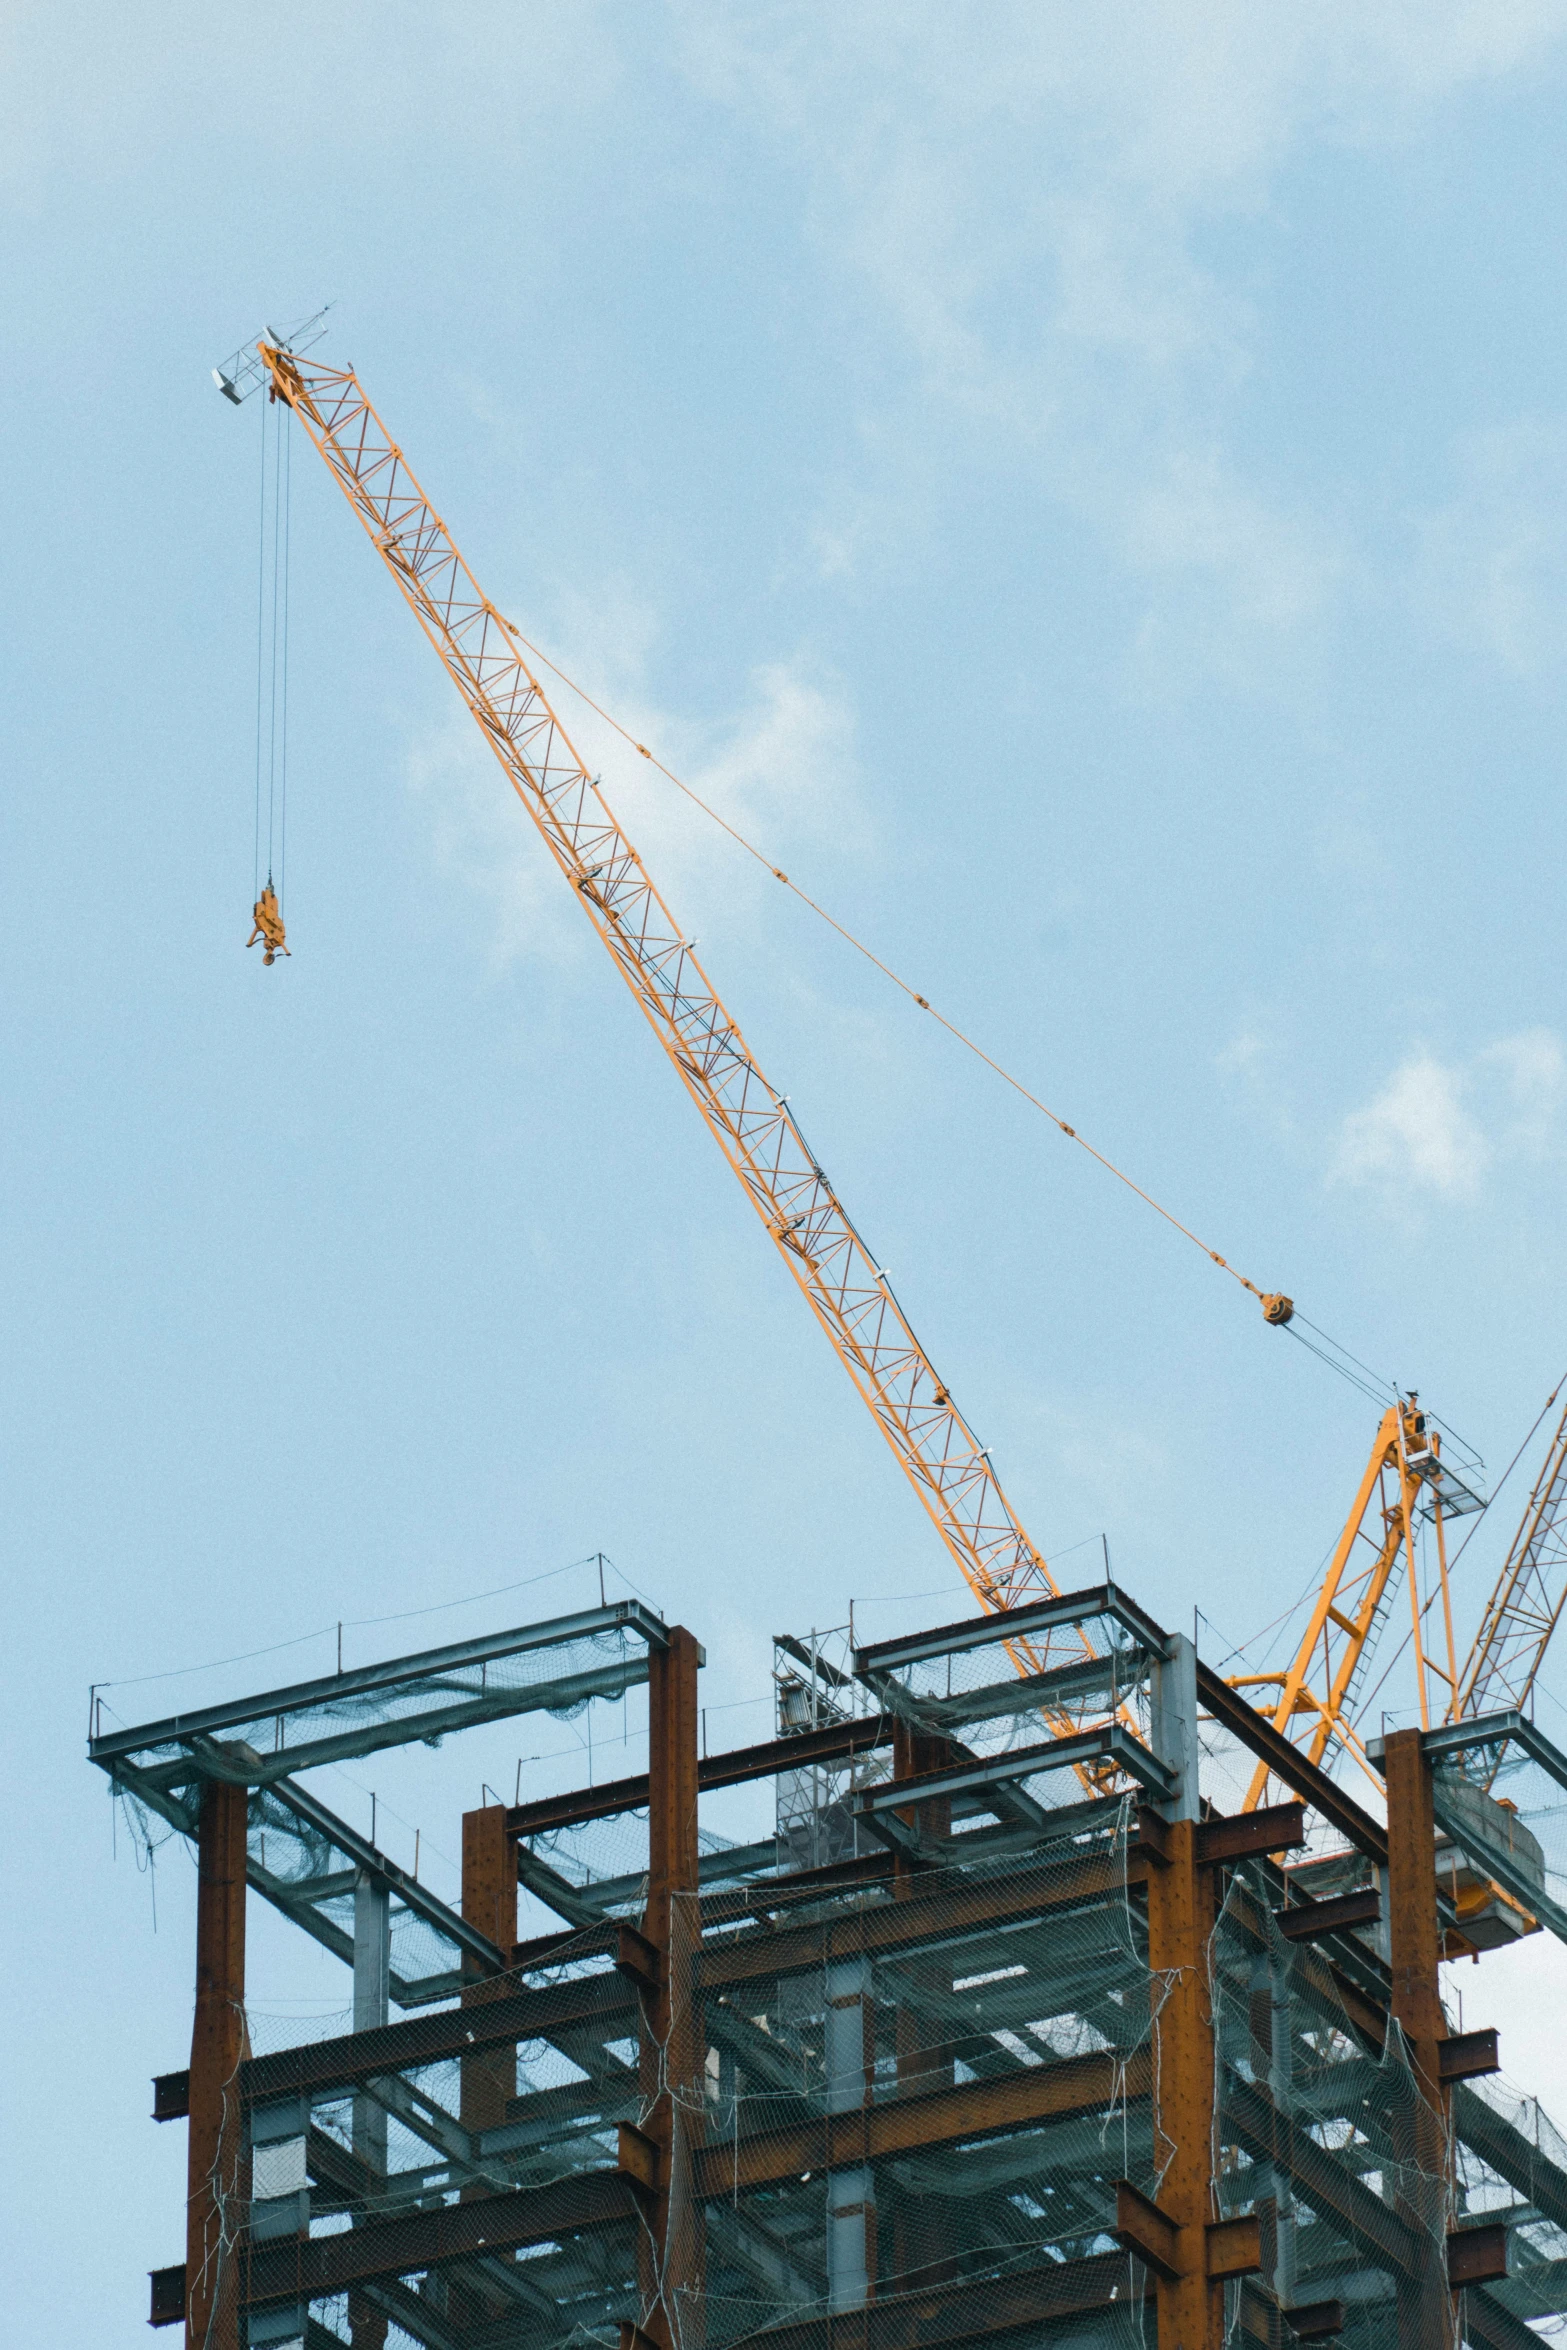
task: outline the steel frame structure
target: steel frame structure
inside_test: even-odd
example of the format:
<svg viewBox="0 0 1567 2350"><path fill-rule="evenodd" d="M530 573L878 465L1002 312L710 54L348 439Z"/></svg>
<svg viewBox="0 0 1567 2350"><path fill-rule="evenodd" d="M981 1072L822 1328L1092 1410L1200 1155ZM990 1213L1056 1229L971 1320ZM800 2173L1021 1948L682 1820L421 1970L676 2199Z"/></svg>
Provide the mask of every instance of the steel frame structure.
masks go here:
<svg viewBox="0 0 1567 2350"><path fill-rule="evenodd" d="M1369 1756L1387 1789L1385 1828L1113 1585L1051 1603L1117 1659L1119 1704L1102 1725L1124 1747L1138 1723L1143 1794L1085 1803L1060 1741L1030 1736L1054 1711L1049 1672L1024 1694L1009 1669L1027 1620L942 1627L854 1652L854 1681L877 1710L729 1753L700 1757L699 1647L683 1628L646 1621L650 1769L644 1776L465 1815L461 1923L468 1932L444 1992L397 2023L356 2009L356 2029L252 2055L244 2027L244 1880L251 1837L278 1783L242 1785L208 1715L183 1718L185 1830L200 1847L197 2007L189 2068L155 2087L156 2116L190 2119L192 2164L186 2263L154 2273L154 2324L183 2323L201 2350L546 2350L570 2337L627 2350L1068 2350L1141 2338L1140 2309L1163 2350L1218 2350L1223 2340L1526 2350L1527 2320L1567 2306L1567 2269L1547 2234L1567 2224L1567 2172L1473 2084L1496 2066L1495 2035L1450 2032L1439 1991L1438 1832L1463 1840L1480 1868L1499 1858L1453 1805L1464 1741L1510 1743L1566 1787L1567 1759L1516 1713L1456 1729L1400 1733ZM854 1801L862 1818L891 1826L880 1851L799 1869L782 1845L732 1847L732 1875L703 1886L703 1791L796 1771L806 1748L862 1779ZM1203 1792L1197 1714L1291 1786L1291 1801L1222 1816ZM559 1931L517 1942L530 1858L548 1838L559 1865L541 1881L593 1897L587 1924L563 1904ZM134 1796L167 1753L172 1724L94 1741L94 1759ZM607 1823L643 1836L644 1866L627 1876L586 1873L565 1852ZM1307 1836L1345 1841L1366 1891L1308 1897ZM450 1696L450 1668L399 1659L358 1693ZM292 1697L299 1718L323 1701L321 1684L215 1709L243 1730ZM580 1657L553 1642L559 1675L532 1693L581 1688ZM280 2152L297 2158L299 2184L267 2192ZM362 1855L361 1880L397 1889L383 1858ZM543 2051L556 2072L543 2084L518 2059Z"/></svg>

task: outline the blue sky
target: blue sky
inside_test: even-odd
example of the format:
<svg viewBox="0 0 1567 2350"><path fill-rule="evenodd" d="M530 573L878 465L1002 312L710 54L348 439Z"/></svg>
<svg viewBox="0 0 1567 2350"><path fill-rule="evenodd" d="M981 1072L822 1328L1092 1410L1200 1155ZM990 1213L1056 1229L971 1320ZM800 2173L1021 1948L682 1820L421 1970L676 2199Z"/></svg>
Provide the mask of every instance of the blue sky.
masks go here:
<svg viewBox="0 0 1567 2350"><path fill-rule="evenodd" d="M1247 1272L1430 1401L1499 1469L1563 1367L1560 690L1567 649L1561 12L1526 0L1315 6L470 4L466 7L9 9L4 20L8 716L12 1999L24 2029L12 2090L31 2226L12 2273L19 2338L142 2340L143 2270L179 2255L180 2134L146 2123L146 2075L184 2061L191 1872L165 1854L157 1917L80 1752L88 1689L350 1625L347 1653L462 1632L587 1598L584 1575L458 1607L598 1551L707 1641L711 1706L757 1696L773 1630L957 1612L945 1559L733 1184L319 465L295 453L287 965L249 957L258 412L218 400L207 370L261 324L337 300L324 352L354 363L494 599L825 903ZM1142 1602L1220 1655L1298 1597L1345 1511L1375 1416L589 724L609 791L1049 1553L1099 1537ZM517 1739L406 1795L437 1853ZM275 1658L117 1696L130 1719L200 1689L324 1668L332 1632ZM1476 1540L1459 1609L1476 1611L1503 1523ZM267 1944L257 1996L308 1999Z"/></svg>

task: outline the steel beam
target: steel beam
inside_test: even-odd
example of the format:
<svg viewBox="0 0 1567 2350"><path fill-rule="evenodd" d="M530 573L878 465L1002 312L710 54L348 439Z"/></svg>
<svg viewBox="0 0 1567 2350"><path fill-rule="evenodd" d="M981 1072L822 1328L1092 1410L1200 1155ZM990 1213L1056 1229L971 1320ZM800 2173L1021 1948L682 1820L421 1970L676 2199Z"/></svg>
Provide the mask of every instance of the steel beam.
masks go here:
<svg viewBox="0 0 1567 2350"><path fill-rule="evenodd" d="M1014 2333L1031 2342L1040 2330L1071 2322L1095 2311L1137 2307L1147 2290L1141 2270L1123 2254L1111 2252L987 2277L979 2275L948 2283L936 2283L853 2313L768 2326L755 2340L770 2350L836 2350L849 2343L857 2350L961 2350L962 2345Z"/></svg>
<svg viewBox="0 0 1567 2350"><path fill-rule="evenodd" d="M1103 2110L1118 2098L1130 2102L1148 2096L1152 2068L1146 2048L1124 2057L1108 2051L1025 2068L998 2078L828 2114L702 2148L695 2165L698 2195L721 2197L823 2170L860 2166L880 2159L1016 2131Z"/></svg>
<svg viewBox="0 0 1567 2350"><path fill-rule="evenodd" d="M1387 1867L1387 1836L1381 1826L1211 1668L1197 1662L1198 1695L1203 1706L1309 1806L1332 1825L1379 1868Z"/></svg>
<svg viewBox="0 0 1567 2350"><path fill-rule="evenodd" d="M796 1927L765 1927L707 1939L698 1964L703 1988L725 1989L816 1969L838 1958L883 1954L961 1940L994 1925L1091 1906L1118 1896L1124 1886L1141 1887L1148 1881L1149 1862L1130 1852L1121 1860L1102 1850L1023 1876L1014 1871L977 1884L946 1885L934 1893L919 1892L902 1901Z"/></svg>
<svg viewBox="0 0 1567 2350"><path fill-rule="evenodd" d="M494 1804L463 1815L461 1886L463 1923L491 1945L510 1949L516 1942L518 1881L504 1807ZM461 2074L461 2122L475 2136L502 2123L516 2087L515 2047L495 2046L464 2057ZM505 1992L503 1985L483 1979L483 1970L471 1962L460 2000L468 2020Z"/></svg>
<svg viewBox="0 0 1567 2350"><path fill-rule="evenodd" d="M618 2169L588 2171L548 2185L451 2203L433 2210L404 2213L332 2235L297 2238L250 2250L244 2264L244 2301L247 2309L336 2295L364 2282L416 2273L479 2254L505 2252L585 2230L626 2224L637 2217L636 2190Z"/></svg>
<svg viewBox="0 0 1567 2350"><path fill-rule="evenodd" d="M839 1760L892 1742L891 1718L875 1715L698 1759L698 1791L705 1792L816 1764ZM508 1809L508 1826L515 1836L531 1836L647 1807L649 1799L649 1775L642 1774L534 1800Z"/></svg>
<svg viewBox="0 0 1567 2350"><path fill-rule="evenodd" d="M856 1798L855 1811L868 1816L988 1788L1097 1759L1111 1760L1155 1795L1169 1795L1171 1772L1118 1721L1079 1733L989 1756L965 1758L863 1790Z"/></svg>
<svg viewBox="0 0 1567 2350"><path fill-rule="evenodd" d="M511 1945L515 1942L515 1889L513 1894L511 1935L504 1947L467 1918L448 1907L308 1791L286 1779L273 1782L267 1793L328 1839L359 1869L396 1896L405 1908L425 1919L480 1972L495 1973L505 1969Z"/></svg>
<svg viewBox="0 0 1567 2350"><path fill-rule="evenodd" d="M1021 1607L968 1618L922 1633L879 1642L855 1650L855 1673L863 1679L932 1658L1015 1640L1027 1640L1046 1630L1101 1618L1117 1622L1140 1645L1162 1655L1170 1637L1111 1581L1107 1583Z"/></svg>
<svg viewBox="0 0 1567 2350"><path fill-rule="evenodd" d="M668 1635L663 1621L634 1599L603 1607L296 1684L264 1694L121 1730L89 1740L89 1759L100 1764L200 1734L212 1734L260 1720L286 1718L293 1712L324 1710L335 1700L387 1691L425 1679L438 1680L449 1672L619 1629L635 1632L652 1648L662 1647Z"/></svg>
<svg viewBox="0 0 1567 2350"><path fill-rule="evenodd" d="M457 2059L472 2049L508 2041L545 2040L580 2029L611 2038L625 2033L635 2014L635 1995L617 1972L609 1969L540 1989L503 1992L480 2007L438 2011L365 2032L344 2035L251 2059L239 2068L240 2096L246 2104L302 2092L318 2098L334 2090L348 2090L376 2077Z"/></svg>

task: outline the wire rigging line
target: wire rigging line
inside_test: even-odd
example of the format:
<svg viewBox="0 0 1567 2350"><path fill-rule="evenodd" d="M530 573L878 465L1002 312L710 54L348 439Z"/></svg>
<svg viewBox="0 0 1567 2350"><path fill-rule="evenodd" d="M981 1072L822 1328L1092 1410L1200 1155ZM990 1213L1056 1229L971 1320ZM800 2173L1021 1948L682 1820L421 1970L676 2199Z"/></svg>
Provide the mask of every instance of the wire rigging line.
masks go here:
<svg viewBox="0 0 1567 2350"><path fill-rule="evenodd" d="M280 903L286 903L286 845L288 761L288 734L291 501L292 411L280 403L279 414L283 482L282 571L282 635L279 764L279 797L277 886Z"/></svg>
<svg viewBox="0 0 1567 2350"><path fill-rule="evenodd" d="M263 406L257 590L257 678L255 748L253 888L259 896L264 877L282 902L286 884L291 553L291 411L278 403L268 448L269 405ZM265 778L265 857L263 861L263 774Z"/></svg>
<svg viewBox="0 0 1567 2350"><path fill-rule="evenodd" d="M1120 1182L1268 1309L1274 1300L1187 1226L943 1013L797 883L779 866L640 742L556 663L508 622L508 632L588 707L805 906L987 1067Z"/></svg>
<svg viewBox="0 0 1567 2350"><path fill-rule="evenodd" d="M1305 1349L1378 1406L1383 1407L1400 1392L1396 1383L1371 1370L1297 1310L1285 1328Z"/></svg>
<svg viewBox="0 0 1567 2350"><path fill-rule="evenodd" d="M255 735L253 894L259 895L261 880L261 860L260 856L265 612L267 442L268 404L261 405L259 517L258 521L256 710Z"/></svg>
<svg viewBox="0 0 1567 2350"><path fill-rule="evenodd" d="M279 412L274 444L272 517L271 522L272 547L268 788L268 878L275 872L275 839L278 735L280 547L282 515L281 477L283 446L283 418Z"/></svg>

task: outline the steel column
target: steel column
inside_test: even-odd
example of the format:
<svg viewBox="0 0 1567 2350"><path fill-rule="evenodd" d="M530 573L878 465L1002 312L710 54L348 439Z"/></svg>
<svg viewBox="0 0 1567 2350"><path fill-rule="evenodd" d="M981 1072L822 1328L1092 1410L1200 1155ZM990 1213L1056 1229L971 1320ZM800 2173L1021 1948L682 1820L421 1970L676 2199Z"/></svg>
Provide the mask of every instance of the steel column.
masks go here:
<svg viewBox="0 0 1567 2350"><path fill-rule="evenodd" d="M1207 1980L1207 1945L1215 1924L1212 1873L1197 1863L1197 1823L1184 1818L1168 1824L1168 1859L1150 1868L1148 1879L1149 1960L1154 2017L1155 2075L1154 2155L1159 2170L1158 2205L1175 2227L1179 2275L1157 2279L1158 2350L1217 2350L1222 2338L1222 2288L1207 2277L1207 2225L1216 2215L1212 2186L1214 2142L1214 2041Z"/></svg>
<svg viewBox="0 0 1567 2350"><path fill-rule="evenodd" d="M1209 2278L1207 2227L1217 2215L1213 2191L1215 2066L1214 2035L1208 1983L1208 1944L1215 1925L1212 1869L1200 1859L1197 1661L1191 1641L1171 1637L1151 1676L1153 1751L1174 1777L1174 1793L1155 1807L1164 1822L1163 1853L1148 1869L1149 1958L1154 2050L1154 2146L1158 2209L1174 2230L1174 2273L1157 2277L1156 2293L1158 2350L1217 2350L1222 2340L1222 2286Z"/></svg>
<svg viewBox="0 0 1567 2350"><path fill-rule="evenodd" d="M1398 2156L1409 2167L1397 2202L1422 2251L1421 2275L1400 2279L1398 2291L1398 2350L1446 2350L1456 2337L1445 2267L1450 2093L1441 2079L1439 2049L1447 2033L1439 1986L1440 1937L1436 1904L1435 1829L1431 1765L1418 1730L1409 1728L1386 1737L1383 1762L1387 1793L1389 1858L1387 1884L1392 2016L1400 2025L1411 2062L1416 2094L1399 2135Z"/></svg>
<svg viewBox="0 0 1567 2350"><path fill-rule="evenodd" d="M937 2198L898 2196L892 2207L892 2268L900 2278L917 2277L921 2286L943 2283L951 2277L951 2215ZM929 2015L901 2004L894 2018L894 2045L899 2098L951 2089L955 2078L949 2029L933 2028ZM951 1739L919 1730L900 1717L894 1721L893 1781L913 1780L951 1764L954 1752ZM932 1993L931 2010L938 2014L951 1995L952 1967L950 1956L905 1960L902 1970L913 1991ZM898 1814L921 1841L951 1836L952 1799L937 1796ZM894 1859L894 1898L906 1901L930 1886L928 1872L901 1850ZM867 2065L874 2067L874 2042L867 2051ZM870 2297L874 2299L874 2269Z"/></svg>
<svg viewBox="0 0 1567 2350"><path fill-rule="evenodd" d="M389 2014L390 1950L390 1897L387 1886L362 1868L357 1873L354 1891L353 2016L355 2033L386 2027ZM387 2111L374 2097L362 2092L355 2097L352 2112L352 2151L364 2165L371 2195L384 2187L388 2157ZM384 2350L388 2329L387 2314L360 2294L349 2293L350 2334L353 2350Z"/></svg>
<svg viewBox="0 0 1567 2350"><path fill-rule="evenodd" d="M514 1841L508 1833L506 1807L491 1805L463 1814L461 1911L464 1923L475 1926L508 1955L517 1940L517 1873ZM460 2118L465 2129L474 2135L502 2124L517 2086L516 2043L510 2039L463 2056L460 2071ZM504 2299L453 2285L449 2311L460 2332L467 2327L478 2329L504 2312ZM506 1994L507 1978L481 1975L476 1962L465 1954L462 2006L480 2006ZM463 2202L483 2199L489 2191L484 2185L471 2185L460 2191Z"/></svg>
<svg viewBox="0 0 1567 2350"><path fill-rule="evenodd" d="M644 2312L642 2329L661 2350L690 2350L703 2339L704 2228L692 2185L692 2157L702 2131L703 2047L693 1993L700 1932L696 1901L698 1882L699 1645L688 1629L671 1627L665 1649L649 1652L649 1865L642 1933L657 1953L657 1980L643 1996L641 2015L641 2129L654 2148L654 2182L638 2247L638 2274Z"/></svg>
<svg viewBox="0 0 1567 2350"><path fill-rule="evenodd" d="M517 1941L517 1876L515 1856L504 1806L493 1805L464 1814L462 1826L462 1915L465 1923L475 1926L508 1954ZM474 2054L462 2063L461 2118L466 2128L476 2131L498 2126L505 2120L507 2100L516 2094L515 2049L508 2041L495 2050ZM473 1972L461 1993L463 2006L481 2003L506 1992L506 1979L480 1976L472 1960L465 1960L465 1972Z"/></svg>
<svg viewBox="0 0 1567 2350"><path fill-rule="evenodd" d="M186 2340L190 2350L238 2350L238 2298L235 2256L248 2193L238 2073L248 2050L244 2009L248 1799L245 1788L209 1782L203 1788L198 1834L196 1990L190 2068L186 2290Z"/></svg>

